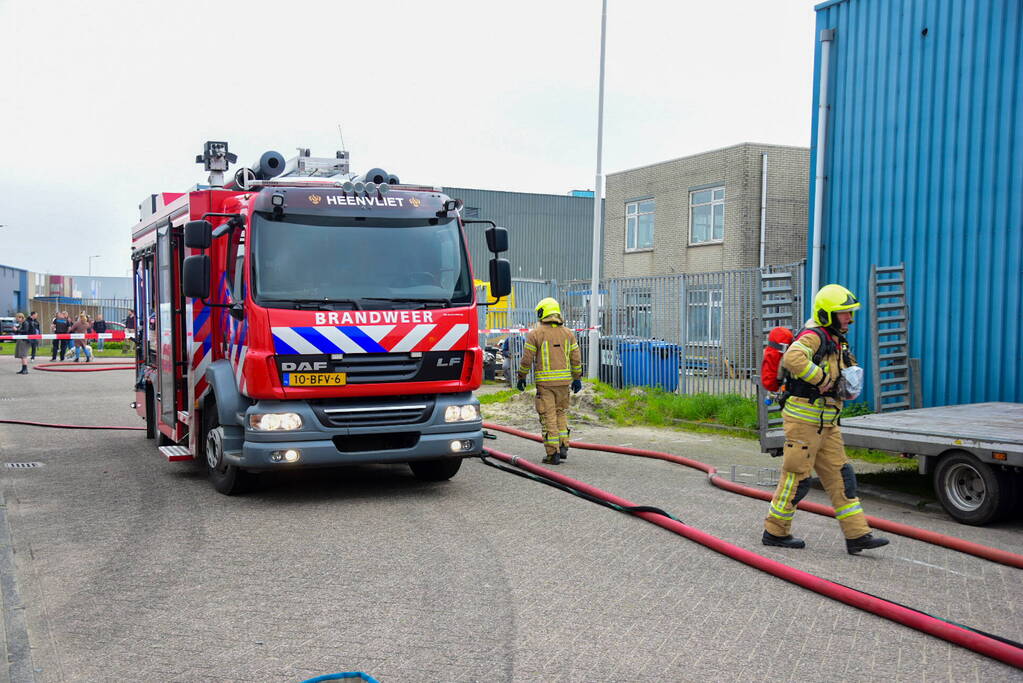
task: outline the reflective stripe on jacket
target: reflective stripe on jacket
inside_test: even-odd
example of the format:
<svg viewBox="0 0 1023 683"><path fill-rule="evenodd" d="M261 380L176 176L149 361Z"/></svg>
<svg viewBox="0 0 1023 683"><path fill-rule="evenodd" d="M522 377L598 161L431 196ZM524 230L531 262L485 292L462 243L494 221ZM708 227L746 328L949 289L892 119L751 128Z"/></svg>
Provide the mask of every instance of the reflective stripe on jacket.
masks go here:
<svg viewBox="0 0 1023 683"><path fill-rule="evenodd" d="M560 325L544 322L529 332L525 342L518 372L519 378L525 379L531 368L534 372L534 378L537 383L544 383L551 386L568 385L571 381L582 377L581 355L573 332Z"/></svg>

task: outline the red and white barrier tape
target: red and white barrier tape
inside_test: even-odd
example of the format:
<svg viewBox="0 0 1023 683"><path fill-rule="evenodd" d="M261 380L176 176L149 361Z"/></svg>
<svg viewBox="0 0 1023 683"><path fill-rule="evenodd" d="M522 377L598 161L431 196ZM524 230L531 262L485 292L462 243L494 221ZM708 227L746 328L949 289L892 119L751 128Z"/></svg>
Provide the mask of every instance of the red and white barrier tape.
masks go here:
<svg viewBox="0 0 1023 683"><path fill-rule="evenodd" d="M510 333L521 332L526 333L530 332L533 328L495 328L491 329L480 329L479 334L489 334ZM576 332L593 330L601 328L598 325L593 327L575 328L569 328Z"/></svg>
<svg viewBox="0 0 1023 683"><path fill-rule="evenodd" d="M16 335L0 335L0 341L21 340L80 340L85 339L124 340L126 337L126 331L114 331L116 332L98 333L78 333L56 334Z"/></svg>

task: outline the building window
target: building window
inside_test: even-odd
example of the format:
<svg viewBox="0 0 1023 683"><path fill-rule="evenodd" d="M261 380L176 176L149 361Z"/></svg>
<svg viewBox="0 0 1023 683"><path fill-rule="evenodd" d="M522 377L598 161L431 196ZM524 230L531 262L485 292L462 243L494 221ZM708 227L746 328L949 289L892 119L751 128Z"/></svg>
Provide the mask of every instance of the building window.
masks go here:
<svg viewBox="0 0 1023 683"><path fill-rule="evenodd" d="M691 222L690 244L696 244L720 242L724 240L724 209L725 191L723 186L690 192Z"/></svg>
<svg viewBox="0 0 1023 683"><path fill-rule="evenodd" d="M655 203L653 199L642 200L626 203L626 251L653 249Z"/></svg>
<svg viewBox="0 0 1023 683"><path fill-rule="evenodd" d="M687 294L687 314L688 342L695 343L719 344L721 339L722 305L723 296L721 288L690 290Z"/></svg>

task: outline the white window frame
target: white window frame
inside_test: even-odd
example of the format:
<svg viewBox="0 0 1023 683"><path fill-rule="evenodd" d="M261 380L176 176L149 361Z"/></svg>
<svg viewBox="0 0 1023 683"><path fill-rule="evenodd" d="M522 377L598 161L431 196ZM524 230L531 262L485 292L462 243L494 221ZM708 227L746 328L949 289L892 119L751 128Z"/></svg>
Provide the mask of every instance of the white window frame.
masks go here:
<svg viewBox="0 0 1023 683"><path fill-rule="evenodd" d="M723 322L723 287L717 286L701 286L703 287L688 289L686 296L686 307L687 341L689 345L719 346L721 341ZM696 339L692 336L694 331L691 322L691 316L700 315L696 310L704 308L706 316L705 320L707 335L705 339ZM693 301L698 295L705 295L707 301ZM714 325L714 309L718 310L717 323L717 330Z"/></svg>
<svg viewBox="0 0 1023 683"><path fill-rule="evenodd" d="M690 207L689 216L689 245L693 246L709 244L720 244L724 242L725 187L725 185L689 190L689 203ZM694 239L693 230L695 223L695 217L694 213L696 208L710 206L710 239L698 241ZM718 239L713 236L714 226L714 215L716 207L720 207L721 217L721 235ZM711 201L694 203L695 195L704 192L711 192Z"/></svg>
<svg viewBox="0 0 1023 683"><path fill-rule="evenodd" d="M655 218L656 212L655 199L650 197L625 202L625 252L652 251L654 247ZM650 227L649 244L639 245L639 228L641 216L650 216ZM650 211L641 211L641 205L649 203Z"/></svg>

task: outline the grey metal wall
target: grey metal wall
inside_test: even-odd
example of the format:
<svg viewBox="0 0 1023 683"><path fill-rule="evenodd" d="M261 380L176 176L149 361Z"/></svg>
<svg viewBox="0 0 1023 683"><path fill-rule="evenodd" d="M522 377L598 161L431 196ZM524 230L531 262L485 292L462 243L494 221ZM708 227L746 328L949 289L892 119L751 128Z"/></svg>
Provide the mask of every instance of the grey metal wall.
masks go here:
<svg viewBox="0 0 1023 683"><path fill-rule="evenodd" d="M593 198L448 187L442 190L451 197L464 200L463 218L491 219L509 230L509 251L505 256L511 261L513 277L555 280L588 279L591 275L593 208ZM476 279L487 280L490 254L487 250L484 235L485 226L471 225L466 228Z"/></svg>
<svg viewBox="0 0 1023 683"><path fill-rule="evenodd" d="M27 271L7 266L0 265L0 316L11 316L20 311L24 311L27 299Z"/></svg>
<svg viewBox="0 0 1023 683"><path fill-rule="evenodd" d="M812 140L816 141L820 92L820 31L834 28L828 96L830 111L824 160L822 284L838 281L853 290L867 306L870 267L905 264L911 356L921 358L923 405L929 406L988 401L1023 401L1023 163L1023 3L1019 0L841 0L818 5ZM851 341L862 362L871 363L866 310L852 328ZM813 146L811 167L821 151ZM863 393L873 396L871 385Z"/></svg>

